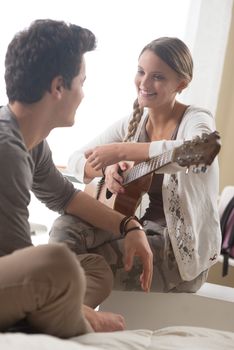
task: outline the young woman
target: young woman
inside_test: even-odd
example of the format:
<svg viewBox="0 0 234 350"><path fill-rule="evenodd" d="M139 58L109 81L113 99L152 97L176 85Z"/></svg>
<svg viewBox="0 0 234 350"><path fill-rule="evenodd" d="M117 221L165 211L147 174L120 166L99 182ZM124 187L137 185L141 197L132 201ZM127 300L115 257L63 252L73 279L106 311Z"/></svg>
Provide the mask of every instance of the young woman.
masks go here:
<svg viewBox="0 0 234 350"><path fill-rule="evenodd" d="M106 185L110 192L123 195L128 190L123 185L123 178L121 170L125 171L129 166L126 161L143 162L182 145L185 140L190 140L205 133L210 133L215 130L215 120L209 111L192 105L185 105L177 100L177 95L185 89L193 78L193 63L189 48L178 38L163 37L153 41L144 47L139 57L137 73L135 79L137 94L137 99L134 103L134 109L132 115L118 121L81 150L74 152L69 161L69 167L72 173L81 181L87 183L104 172ZM216 262L220 249L220 232L217 206L218 184L218 164L216 158L206 173L195 173L191 171L187 174L186 168L173 163L161 168L152 175L147 189L149 200L149 204L140 221L147 235L154 257L154 269L152 286L151 290L157 291L196 292L206 280L209 267ZM122 241L118 241L110 244L102 244L96 250L105 257L113 269L117 270L116 277L117 288L126 289L138 289L137 280L139 273L137 260L134 265L135 269L128 273L121 270L120 258L122 250ZM59 219L68 225L73 225L73 230L78 231L67 216ZM54 228L51 234L51 240L62 235ZM78 237L74 232L73 237Z"/></svg>

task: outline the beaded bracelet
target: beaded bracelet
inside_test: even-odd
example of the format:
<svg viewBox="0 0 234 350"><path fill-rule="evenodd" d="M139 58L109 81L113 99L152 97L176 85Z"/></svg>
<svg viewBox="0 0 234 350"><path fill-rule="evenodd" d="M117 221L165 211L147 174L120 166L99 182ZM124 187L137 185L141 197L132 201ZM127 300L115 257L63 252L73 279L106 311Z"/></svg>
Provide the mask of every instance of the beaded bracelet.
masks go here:
<svg viewBox="0 0 234 350"><path fill-rule="evenodd" d="M126 216L121 220L119 228L121 238L123 238L126 234L126 226L130 220L134 220L138 221L138 218L135 216Z"/></svg>

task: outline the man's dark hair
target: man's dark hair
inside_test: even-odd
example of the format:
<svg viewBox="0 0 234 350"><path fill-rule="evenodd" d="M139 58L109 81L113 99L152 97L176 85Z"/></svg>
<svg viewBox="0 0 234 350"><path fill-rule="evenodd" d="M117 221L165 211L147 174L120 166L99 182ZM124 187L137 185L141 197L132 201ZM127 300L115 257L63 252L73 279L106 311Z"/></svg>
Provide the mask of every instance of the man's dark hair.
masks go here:
<svg viewBox="0 0 234 350"><path fill-rule="evenodd" d="M96 39L93 33L89 30L73 24L67 24L61 21L46 19L44 20L35 20L27 29L22 31L15 35L8 47L5 60L5 74L6 90L9 102L18 101L24 103L33 103L39 101L43 96L46 91L50 91L51 82L57 76L62 76L64 83L64 87L70 89L73 78L79 74L83 54L96 48Z"/></svg>

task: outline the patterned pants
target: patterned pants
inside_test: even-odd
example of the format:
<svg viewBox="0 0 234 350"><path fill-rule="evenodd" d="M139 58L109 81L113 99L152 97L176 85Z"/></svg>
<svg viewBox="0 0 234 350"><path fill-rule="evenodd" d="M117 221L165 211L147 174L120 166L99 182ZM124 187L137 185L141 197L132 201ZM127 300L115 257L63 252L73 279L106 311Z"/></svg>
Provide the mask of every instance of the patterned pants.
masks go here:
<svg viewBox="0 0 234 350"><path fill-rule="evenodd" d="M114 290L140 291L141 287L139 282L139 278L142 271L142 266L139 258L136 257L134 263L132 270L129 272L125 272L123 264L123 239L113 240L112 233L96 228L76 217L71 215L62 215L56 219L50 232L50 238L49 242L65 242L75 254L93 253L102 255L110 266L114 275ZM209 271L204 271L192 281L182 281L167 232L168 231L156 223L149 221L144 221L143 226L147 235L148 240L152 250L154 258L153 265L154 263L153 279L151 287L151 291L158 292L196 292L206 280Z"/></svg>

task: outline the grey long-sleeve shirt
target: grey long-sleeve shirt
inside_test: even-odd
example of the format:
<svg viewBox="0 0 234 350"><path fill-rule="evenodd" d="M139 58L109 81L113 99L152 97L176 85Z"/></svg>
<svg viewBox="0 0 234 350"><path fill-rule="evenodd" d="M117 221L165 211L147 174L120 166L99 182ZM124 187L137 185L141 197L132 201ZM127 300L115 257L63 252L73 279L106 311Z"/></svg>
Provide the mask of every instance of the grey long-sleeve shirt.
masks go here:
<svg viewBox="0 0 234 350"><path fill-rule="evenodd" d="M17 249L32 245L30 234L28 206L30 202L30 190L34 193L36 197L50 209L62 213L68 203L77 191L74 187L56 168L53 162L50 149L46 140L43 141L29 152L26 147L16 119L8 107L5 106L0 109L0 256L8 254Z"/></svg>

